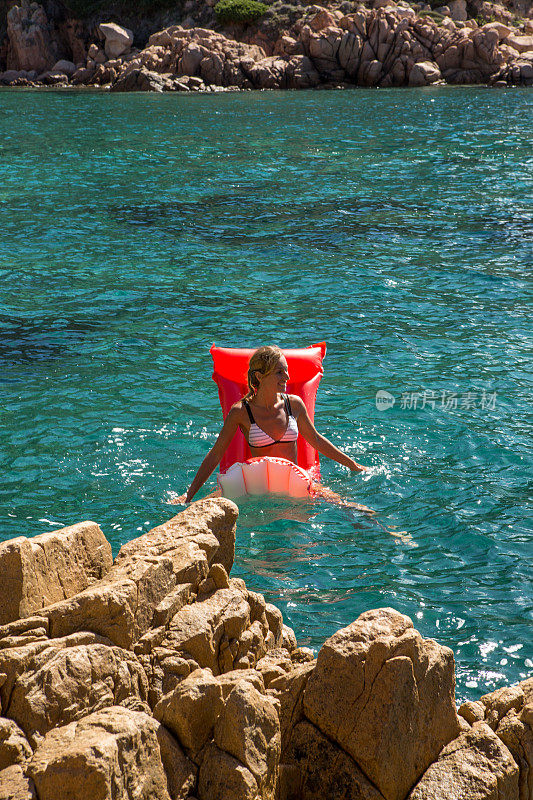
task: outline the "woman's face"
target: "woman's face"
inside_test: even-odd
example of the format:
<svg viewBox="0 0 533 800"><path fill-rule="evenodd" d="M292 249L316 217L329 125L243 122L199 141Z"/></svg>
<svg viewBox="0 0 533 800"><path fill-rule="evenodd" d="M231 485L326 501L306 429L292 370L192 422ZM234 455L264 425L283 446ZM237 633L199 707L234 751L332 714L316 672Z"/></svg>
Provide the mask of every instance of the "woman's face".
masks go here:
<svg viewBox="0 0 533 800"><path fill-rule="evenodd" d="M266 375L257 374L259 382L260 388L269 392L276 393L284 393L289 379L288 367L286 357L282 356L273 371Z"/></svg>

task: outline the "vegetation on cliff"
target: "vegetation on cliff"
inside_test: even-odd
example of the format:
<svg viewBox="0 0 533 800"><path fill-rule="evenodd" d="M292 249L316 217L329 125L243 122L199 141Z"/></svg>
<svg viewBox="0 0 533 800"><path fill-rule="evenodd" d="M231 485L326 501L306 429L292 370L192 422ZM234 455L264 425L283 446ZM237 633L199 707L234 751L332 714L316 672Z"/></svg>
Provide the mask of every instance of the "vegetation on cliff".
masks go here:
<svg viewBox="0 0 533 800"><path fill-rule="evenodd" d="M217 21L223 24L232 23L244 24L253 22L257 20L267 12L268 6L263 3L256 0L220 0L214 9L216 15Z"/></svg>

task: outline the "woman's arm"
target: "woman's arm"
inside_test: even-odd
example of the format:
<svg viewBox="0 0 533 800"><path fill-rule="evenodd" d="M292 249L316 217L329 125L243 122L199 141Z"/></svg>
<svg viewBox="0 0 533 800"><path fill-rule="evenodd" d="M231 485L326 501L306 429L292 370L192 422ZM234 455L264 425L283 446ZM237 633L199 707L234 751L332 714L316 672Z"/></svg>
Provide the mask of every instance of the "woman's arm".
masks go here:
<svg viewBox="0 0 533 800"><path fill-rule="evenodd" d="M224 422L224 424L214 445L204 459L197 472L185 497L185 502L190 502L195 495L207 480L220 462L238 427L239 423L241 409L237 406L232 406Z"/></svg>
<svg viewBox="0 0 533 800"><path fill-rule="evenodd" d="M361 472L369 469L359 464L346 454L334 445L317 431L309 417L305 405L301 399L295 395L290 395L291 407L296 408L299 433L305 438L307 442L321 454L332 459L354 471Z"/></svg>

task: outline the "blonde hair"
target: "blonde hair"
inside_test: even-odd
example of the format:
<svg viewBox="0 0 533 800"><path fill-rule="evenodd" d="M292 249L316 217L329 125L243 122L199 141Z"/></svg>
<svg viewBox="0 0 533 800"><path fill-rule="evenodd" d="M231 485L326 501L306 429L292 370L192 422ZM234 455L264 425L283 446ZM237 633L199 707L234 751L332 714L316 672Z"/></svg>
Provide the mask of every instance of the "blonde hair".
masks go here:
<svg viewBox="0 0 533 800"><path fill-rule="evenodd" d="M262 346L253 353L250 359L247 376L248 392L242 400L249 400L254 397L259 387L259 382L255 374L257 372L263 375L267 375L274 371L279 361L283 354L280 348L276 346Z"/></svg>

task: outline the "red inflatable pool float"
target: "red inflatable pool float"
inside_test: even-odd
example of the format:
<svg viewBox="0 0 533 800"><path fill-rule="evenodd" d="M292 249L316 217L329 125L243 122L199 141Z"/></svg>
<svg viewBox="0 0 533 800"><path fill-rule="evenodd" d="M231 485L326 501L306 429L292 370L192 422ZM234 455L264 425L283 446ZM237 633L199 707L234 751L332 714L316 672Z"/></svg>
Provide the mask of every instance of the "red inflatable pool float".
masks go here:
<svg viewBox="0 0 533 800"><path fill-rule="evenodd" d="M237 497L247 494L281 493L299 497L309 494L312 479L318 481L320 477L318 452L300 435L297 442L297 465L286 459L267 457L252 458L247 442L240 429L236 433L221 462L218 482L225 496ZM286 392L300 396L313 423L316 395L323 372L322 364L326 351L325 342L303 348L282 350L288 364L289 378ZM247 374L250 357L255 351L251 349L222 348L213 344L210 351L214 362L213 379L217 385L224 419L233 404L246 395L248 390Z"/></svg>

